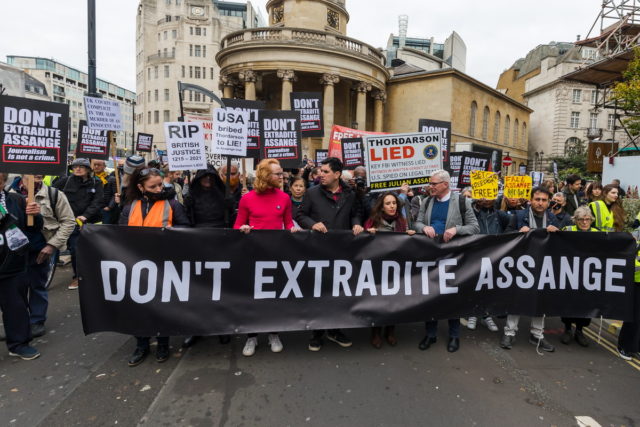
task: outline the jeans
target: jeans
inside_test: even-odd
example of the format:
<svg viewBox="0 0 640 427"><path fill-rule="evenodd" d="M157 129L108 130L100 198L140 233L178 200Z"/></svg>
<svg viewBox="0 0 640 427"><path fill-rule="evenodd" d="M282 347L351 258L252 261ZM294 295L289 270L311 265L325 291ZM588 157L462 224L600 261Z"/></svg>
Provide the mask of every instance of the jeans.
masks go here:
<svg viewBox="0 0 640 427"><path fill-rule="evenodd" d="M4 324L6 336L6 342L8 349L12 352L23 346L28 345L31 340L31 333L27 300L28 279L25 273L20 274L6 278L1 278L0 293L0 307Z"/></svg>
<svg viewBox="0 0 640 427"><path fill-rule="evenodd" d="M137 348L145 349L149 349L150 345L150 337L136 337L137 343ZM158 346L168 346L169 344L169 337L157 337L157 340Z"/></svg>
<svg viewBox="0 0 640 427"><path fill-rule="evenodd" d="M536 339L540 339L544 338L544 317L532 317L531 320L530 332ZM506 324L504 328L504 334L508 336L515 336L518 329L519 315L508 315Z"/></svg>
<svg viewBox="0 0 640 427"><path fill-rule="evenodd" d="M29 262L26 274L29 285L29 293L28 302L30 314L30 320L31 324L42 323L46 322L46 317L48 306L48 292L45 287L50 269L49 259L41 264L37 264L36 260L39 252L34 252L29 254Z"/></svg>
<svg viewBox="0 0 640 427"><path fill-rule="evenodd" d="M77 224L73 231L68 240L67 245L71 256L71 260L73 271L73 279L77 278L76 261L76 252L77 240L79 236L80 232L80 228Z"/></svg>
<svg viewBox="0 0 640 427"><path fill-rule="evenodd" d="M449 338L459 338L460 334L460 318L456 319L448 319L449 331ZM428 337L433 338L437 337L438 320L432 320L425 323L427 334Z"/></svg>

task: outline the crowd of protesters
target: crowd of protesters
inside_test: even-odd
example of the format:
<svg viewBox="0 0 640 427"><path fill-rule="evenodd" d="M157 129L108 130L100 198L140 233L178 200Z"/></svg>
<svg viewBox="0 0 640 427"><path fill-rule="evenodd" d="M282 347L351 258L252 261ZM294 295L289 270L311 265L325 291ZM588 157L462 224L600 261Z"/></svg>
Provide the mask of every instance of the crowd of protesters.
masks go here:
<svg viewBox="0 0 640 427"><path fill-rule="evenodd" d="M460 236L479 234L492 235L541 229L551 232L624 231L625 214L621 201L623 192L618 183L603 185L597 182L586 184L578 175L569 175L561 191L552 179L533 189L529 200L500 197L495 200L473 199L471 189L452 189L450 174L443 170L433 173L428 187L414 188L404 185L396 191L370 192L366 184L366 168L359 167L347 172L339 159L329 157L317 165L306 159L303 168L284 171L277 160L265 159L258 164L252 178L242 173L238 164L189 172L175 172L155 161L146 162L142 156L133 155L110 174L102 160L74 159L67 176L55 177L35 176L35 198L33 203L26 203L27 185L19 175L10 181L7 174L0 173L0 298L7 345L11 355L30 361L41 354L29 344L33 338L44 335L48 300L46 285L53 260L66 248L70 252L73 276L69 289L78 289L76 262L77 240L83 225L97 223L144 227L198 227L233 228L245 233L260 229L299 231L303 229L323 233L333 230L350 230L353 234L387 232L418 234L446 243ZM623 359L640 358L640 320L624 323L619 337L618 352ZM520 317L506 313L485 313L479 322L493 332L499 332L494 316L507 317L499 345L507 350L513 347ZM340 329L312 331L308 346L310 351L320 351L325 338L342 347L352 346L352 340ZM589 346L582 329L589 325L590 319L562 318L565 329L560 342L568 345L574 340L581 346ZM544 317L532 317L528 341L539 350L553 352L556 347L544 338ZM380 349L385 341L393 347L399 342L393 325L371 328L371 346ZM438 319L431 319L425 312L426 334L417 347L426 351L437 342ZM136 346L129 360L130 367L142 363L150 352L150 337L136 337ZM461 319L448 319L447 351L456 352L460 347ZM169 337L157 337L156 361L163 362L169 358ZM259 342L257 334L249 334L242 352L245 357L254 355ZM268 347L276 354L284 349L280 335L274 331L268 334ZM193 336L184 338L183 347L193 346L202 337ZM640 251L635 263L635 281L640 283ZM476 329L478 317L469 317L466 322L467 329ZM219 336L220 343L229 343L230 336ZM632 227L640 230L640 213ZM28 214L34 218L33 224L26 223Z"/></svg>

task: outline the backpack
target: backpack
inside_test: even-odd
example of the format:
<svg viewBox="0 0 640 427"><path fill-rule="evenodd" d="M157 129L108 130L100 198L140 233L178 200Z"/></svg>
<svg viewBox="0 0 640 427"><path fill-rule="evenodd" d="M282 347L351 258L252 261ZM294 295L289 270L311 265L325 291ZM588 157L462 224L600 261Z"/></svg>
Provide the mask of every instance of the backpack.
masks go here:
<svg viewBox="0 0 640 427"><path fill-rule="evenodd" d="M462 195L459 195L458 199L459 205L459 210L461 214L462 221L462 225L465 225L466 205L466 197ZM433 198L432 196L428 196L420 203L427 203L426 207L425 208L425 212L427 212L429 208L429 206L432 202Z"/></svg>
<svg viewBox="0 0 640 427"><path fill-rule="evenodd" d="M49 199L51 203L52 209L55 218L59 223L59 219L57 213L57 205L59 194L59 190L50 186L47 187L48 195Z"/></svg>

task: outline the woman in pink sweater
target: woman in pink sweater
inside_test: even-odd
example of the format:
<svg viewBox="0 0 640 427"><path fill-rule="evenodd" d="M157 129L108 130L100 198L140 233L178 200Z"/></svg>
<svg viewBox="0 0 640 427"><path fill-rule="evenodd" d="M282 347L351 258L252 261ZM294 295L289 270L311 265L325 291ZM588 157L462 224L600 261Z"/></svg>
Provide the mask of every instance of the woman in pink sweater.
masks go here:
<svg viewBox="0 0 640 427"><path fill-rule="evenodd" d="M239 204L238 212L234 227L247 234L253 229L284 230L299 231L294 226L292 218L292 205L290 197L281 190L283 183L283 170L276 159L264 159L257 165L254 189L242 197ZM249 334L243 350L243 356L253 356L257 344L257 334ZM277 333L270 333L268 339L269 344L272 352L280 352L284 349Z"/></svg>

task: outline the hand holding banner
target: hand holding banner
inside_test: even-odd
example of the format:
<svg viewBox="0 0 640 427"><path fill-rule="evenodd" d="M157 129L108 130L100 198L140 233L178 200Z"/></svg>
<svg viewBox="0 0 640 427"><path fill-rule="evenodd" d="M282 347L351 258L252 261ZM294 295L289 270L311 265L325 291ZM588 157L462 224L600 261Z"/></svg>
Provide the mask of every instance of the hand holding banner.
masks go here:
<svg viewBox="0 0 640 427"><path fill-rule="evenodd" d="M529 176L506 176L505 178L504 197L511 198L531 199L532 182L532 178Z"/></svg>
<svg viewBox="0 0 640 427"><path fill-rule="evenodd" d="M484 199L493 200L498 197L498 183L499 181L497 173L486 171L475 170L470 173L472 192L472 198L477 199Z"/></svg>

